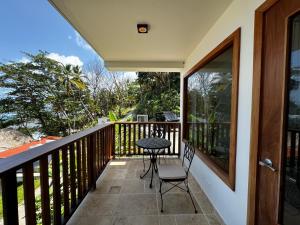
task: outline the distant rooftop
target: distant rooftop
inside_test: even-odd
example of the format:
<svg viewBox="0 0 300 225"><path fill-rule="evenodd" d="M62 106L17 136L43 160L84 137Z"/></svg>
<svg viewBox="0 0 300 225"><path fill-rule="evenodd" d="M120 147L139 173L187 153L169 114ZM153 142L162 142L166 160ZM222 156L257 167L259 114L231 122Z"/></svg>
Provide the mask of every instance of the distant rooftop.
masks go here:
<svg viewBox="0 0 300 225"><path fill-rule="evenodd" d="M47 136L49 137L44 137L37 141L31 141L28 143L23 144L20 146L8 149L1 152L0 153L0 159L2 158L6 158L20 153L28 150L32 148L37 147L44 144L60 139L62 137L51 136Z"/></svg>

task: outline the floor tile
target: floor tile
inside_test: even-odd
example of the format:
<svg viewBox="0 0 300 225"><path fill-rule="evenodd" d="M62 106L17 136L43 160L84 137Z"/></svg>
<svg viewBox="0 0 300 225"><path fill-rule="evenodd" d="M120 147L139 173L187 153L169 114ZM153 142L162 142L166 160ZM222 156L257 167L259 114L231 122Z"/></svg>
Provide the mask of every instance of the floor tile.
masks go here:
<svg viewBox="0 0 300 225"><path fill-rule="evenodd" d="M171 215L161 215L159 218L160 225L176 225L175 216Z"/></svg>
<svg viewBox="0 0 300 225"><path fill-rule="evenodd" d="M154 215L158 214L157 204L156 195L154 194L124 194L126 195L120 194L120 199L115 212L118 215L124 215L128 216L135 215Z"/></svg>
<svg viewBox="0 0 300 225"><path fill-rule="evenodd" d="M192 202L189 195L186 193L168 193L164 195L163 196L163 210L164 210L162 214L191 214L195 212ZM194 199L194 202L196 206L197 211L201 214L202 212L196 201ZM159 207L161 207L161 201L159 201ZM158 194L158 196L160 200L160 196Z"/></svg>
<svg viewBox="0 0 300 225"><path fill-rule="evenodd" d="M179 225L209 225L205 216L203 215L195 214L191 214L193 215L177 215L176 218L176 224Z"/></svg>
<svg viewBox="0 0 300 225"><path fill-rule="evenodd" d="M116 225L159 225L159 217L156 215L146 215L142 216L120 216L116 217L113 224Z"/></svg>
<svg viewBox="0 0 300 225"><path fill-rule="evenodd" d="M133 193L138 194L144 193L144 180L138 180L130 179L132 180L128 180L124 181L122 187L121 192L122 194L127 193Z"/></svg>
<svg viewBox="0 0 300 225"><path fill-rule="evenodd" d="M136 159L122 159L112 161L103 174L97 182L96 190L89 193L70 220L68 225L150 225L223 225L215 210L196 181L191 175L189 178L189 186L198 210L198 214L194 214L194 209L190 198L188 194L176 188L163 196L164 204L164 213L160 212L161 201L159 191L159 180L157 174L154 172L153 183L153 187L149 188L151 172L142 179L140 179L140 175L144 173L142 160ZM177 159L162 159L161 164L176 164L180 165L181 161ZM163 189L165 190L171 185L163 183ZM146 161L146 170L149 165L149 161Z"/></svg>

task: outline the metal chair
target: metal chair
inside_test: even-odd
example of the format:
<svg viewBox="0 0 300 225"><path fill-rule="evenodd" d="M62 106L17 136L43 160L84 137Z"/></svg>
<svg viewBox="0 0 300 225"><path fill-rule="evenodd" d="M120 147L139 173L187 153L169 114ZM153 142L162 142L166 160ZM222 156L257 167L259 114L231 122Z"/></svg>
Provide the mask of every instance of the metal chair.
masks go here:
<svg viewBox="0 0 300 225"><path fill-rule="evenodd" d="M153 129L151 133L151 137L165 138L165 133L166 135L165 128L164 126L161 126L157 124L155 124ZM145 156L148 156L152 153L149 150L145 149L144 148L143 155L143 164L144 168L143 171L145 171ZM160 162L160 155L159 157L159 164ZM161 152L164 152L164 150L161 150Z"/></svg>
<svg viewBox="0 0 300 225"><path fill-rule="evenodd" d="M197 214L197 210L189 189L188 182L188 176L191 165L194 157L195 151L194 147L189 143L188 142L185 146L183 158L182 163L182 165L163 165L159 166L158 170L158 174L160 182L160 188L159 190L161 198L161 212L163 212L163 194L167 193L168 192L172 189L176 187L184 191L187 191L190 197L194 207L195 211ZM169 189L163 192L162 191L162 185L164 182L173 185ZM186 184L185 185L186 189L179 186L182 183ZM185 166L185 162L186 160L186 164Z"/></svg>

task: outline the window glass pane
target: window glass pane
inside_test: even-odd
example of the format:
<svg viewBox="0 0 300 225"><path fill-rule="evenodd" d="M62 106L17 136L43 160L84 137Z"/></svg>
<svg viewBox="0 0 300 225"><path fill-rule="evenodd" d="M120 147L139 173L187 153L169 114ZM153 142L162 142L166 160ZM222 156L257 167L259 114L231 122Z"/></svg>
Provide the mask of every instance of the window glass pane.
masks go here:
<svg viewBox="0 0 300 225"><path fill-rule="evenodd" d="M229 158L230 136L231 112L231 100L232 78L232 65L233 47L230 47L188 78L188 98L187 106L188 110L187 118L188 126L188 139L196 146L198 150L210 157L217 165L227 172L229 169Z"/></svg>
<svg viewBox="0 0 300 225"><path fill-rule="evenodd" d="M284 163L286 172L284 179L285 184L284 191L284 205L283 209L284 221L283 225L295 225L299 224L300 218L300 156L299 152L300 148L300 15L293 17L291 24L291 37L290 42L291 48L290 54L289 83L288 90L289 88L288 105L288 128L286 133L287 135L287 141L285 163Z"/></svg>

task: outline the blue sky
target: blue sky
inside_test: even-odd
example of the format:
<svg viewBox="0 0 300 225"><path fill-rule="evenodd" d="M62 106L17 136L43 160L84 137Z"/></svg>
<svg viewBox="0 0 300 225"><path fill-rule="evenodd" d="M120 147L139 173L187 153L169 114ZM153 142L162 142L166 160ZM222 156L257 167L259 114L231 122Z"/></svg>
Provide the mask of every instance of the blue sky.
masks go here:
<svg viewBox="0 0 300 225"><path fill-rule="evenodd" d="M47 0L7 0L1 1L0 14L0 63L6 63L10 61L25 61L27 60L22 52L27 52L33 54L37 53L40 50L50 52L48 57L66 64L70 64L82 66L90 62L99 59L103 60L98 55L76 31L53 7ZM129 72L124 75L131 79L135 79L137 74ZM4 96L8 90L0 89L0 98Z"/></svg>
<svg viewBox="0 0 300 225"><path fill-rule="evenodd" d="M47 0L7 0L1 2L0 15L0 25L1 29L0 36L0 62L4 63L10 61L17 61L22 60L23 56L22 52L35 53L40 50L44 50L52 54L53 57L61 58L63 60L78 61L77 56L83 64L87 63L98 58L98 56L92 49L80 36L73 28L51 5Z"/></svg>

